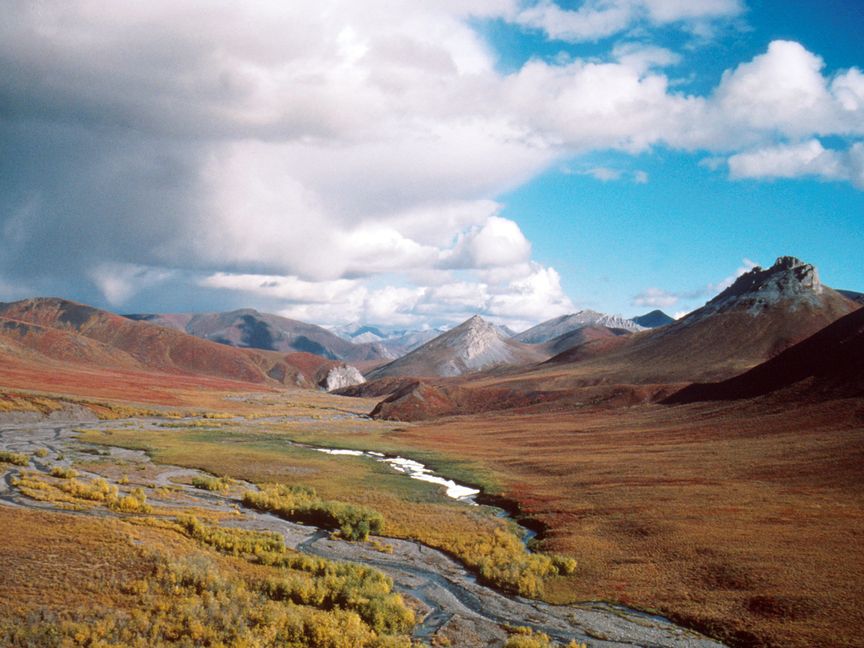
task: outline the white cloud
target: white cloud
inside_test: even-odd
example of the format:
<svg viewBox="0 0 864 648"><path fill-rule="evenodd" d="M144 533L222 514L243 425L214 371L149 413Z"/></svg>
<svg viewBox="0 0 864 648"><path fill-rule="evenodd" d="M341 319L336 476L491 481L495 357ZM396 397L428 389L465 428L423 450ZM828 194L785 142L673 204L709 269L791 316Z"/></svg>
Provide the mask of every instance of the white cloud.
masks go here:
<svg viewBox="0 0 864 648"><path fill-rule="evenodd" d="M527 8L513 0L419 3L385 1L211 3L203 0L99 3L71 0L61 3L11 3L0 26L0 100L5 108L0 133L16 156L0 202L0 230L5 236L0 272L12 282L23 267L55 277L87 278L112 303L122 303L173 269L211 277L208 287L284 301L291 310L325 322L341 318L339 309L361 318L366 312L406 319L479 302L487 314L531 321L568 304L555 271L531 262L531 245L515 220L502 218L495 198L553 165L591 151L641 152L659 146L731 155L732 176L767 174L756 153L787 159L787 173L798 175L793 148L821 136L864 134L864 76L858 68L826 76L821 59L798 44L776 40L763 54L726 72L716 91L702 97L677 91L662 70L682 55L649 44L645 30L653 25L692 25L737 16L743 9L738 0L597 0L570 11L546 0ZM559 38L590 39L626 32L625 41L600 60L530 61L512 73L499 72L491 47L471 28L470 16L500 18L543 29ZM851 144L847 152L828 151L808 173L862 184L862 144ZM589 171L600 179L648 180L647 173L597 167ZM253 282L268 275L282 279L264 290ZM57 256L60 245L77 253Z"/></svg>
<svg viewBox="0 0 864 648"><path fill-rule="evenodd" d="M805 176L813 176L828 180L836 180L849 181L859 188L864 189L864 145L860 142L854 144L846 151L826 150L818 140L812 139L800 143L779 145L748 151L731 156L728 160L730 179L755 178L795 178Z"/></svg>
<svg viewBox="0 0 864 648"><path fill-rule="evenodd" d="M92 268L89 272L90 278L110 304L114 306L120 306L142 289L162 284L172 278L173 272L167 269L147 267L133 264L115 263L104 263Z"/></svg>
<svg viewBox="0 0 864 648"><path fill-rule="evenodd" d="M459 237L453 249L442 253L441 266L447 268L475 268L479 269L514 266L527 262L531 253L531 246L519 227L514 221L496 216L491 216L480 226L474 226Z"/></svg>
<svg viewBox="0 0 864 648"><path fill-rule="evenodd" d="M654 287L650 287L643 292L633 298L632 302L635 306L655 308L665 308L676 304L680 301L680 297L676 294Z"/></svg>
<svg viewBox="0 0 864 648"><path fill-rule="evenodd" d="M624 31L642 22L660 25L675 23L688 23L699 25L714 20L735 17L744 10L741 0L701 0L697 3L690 0L585 0L577 10L564 9L551 0L540 0L540 2L523 9L515 16L515 21L523 25L544 31L550 38L574 42L598 40Z"/></svg>
<svg viewBox="0 0 864 648"><path fill-rule="evenodd" d="M637 184L647 184L649 181L649 175L646 171L642 170L636 170L634 173L634 182Z"/></svg>
<svg viewBox="0 0 864 648"><path fill-rule="evenodd" d="M588 170L582 173L591 176L598 180L605 182L621 179L621 171L605 167L596 167Z"/></svg>
<svg viewBox="0 0 864 648"><path fill-rule="evenodd" d="M644 74L653 68L662 68L678 64L681 60L681 56L671 50L657 46L634 42L624 42L618 44L612 49L612 56L621 64L631 68L640 74Z"/></svg>

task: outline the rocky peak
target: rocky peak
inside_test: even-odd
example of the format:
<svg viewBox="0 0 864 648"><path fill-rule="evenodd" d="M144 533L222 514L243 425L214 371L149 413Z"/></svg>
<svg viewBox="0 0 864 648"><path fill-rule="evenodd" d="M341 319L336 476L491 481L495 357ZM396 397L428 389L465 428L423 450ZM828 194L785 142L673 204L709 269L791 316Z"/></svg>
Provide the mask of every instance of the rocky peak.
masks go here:
<svg viewBox="0 0 864 648"><path fill-rule="evenodd" d="M496 327L479 316L475 315L467 320L451 332L452 346L459 346L466 360L481 356L493 345L500 342L505 338Z"/></svg>
<svg viewBox="0 0 864 648"><path fill-rule="evenodd" d="M343 364L330 369L325 378L318 384L329 392L351 386L364 383L367 381L356 367L349 365Z"/></svg>
<svg viewBox="0 0 864 648"><path fill-rule="evenodd" d="M791 256L781 256L770 268L764 269L758 266L738 277L733 284L706 304L703 310L711 313L734 307L746 307L752 315L756 315L769 306L782 302L787 302L793 310L802 304L818 305L823 288L815 267Z"/></svg>

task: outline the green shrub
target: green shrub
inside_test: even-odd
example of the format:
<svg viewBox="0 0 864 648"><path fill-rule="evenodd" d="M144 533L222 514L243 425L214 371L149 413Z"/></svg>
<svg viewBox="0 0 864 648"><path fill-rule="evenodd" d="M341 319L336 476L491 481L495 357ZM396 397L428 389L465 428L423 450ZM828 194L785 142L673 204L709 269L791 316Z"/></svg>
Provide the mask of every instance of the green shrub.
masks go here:
<svg viewBox="0 0 864 648"><path fill-rule="evenodd" d="M228 481L224 478L220 478L201 476L195 476L192 481L192 485L196 488L203 490L220 492L228 489Z"/></svg>
<svg viewBox="0 0 864 648"><path fill-rule="evenodd" d="M27 466L29 463L29 457L22 453L18 453L7 451L0 451L0 463L4 462L20 466Z"/></svg>
<svg viewBox="0 0 864 648"><path fill-rule="evenodd" d="M50 474L54 477L65 479L71 479L79 476L79 473L71 467L57 466L53 466L51 469Z"/></svg>
<svg viewBox="0 0 864 648"><path fill-rule="evenodd" d="M270 485L258 492L248 491L243 496L244 505L263 511L272 512L288 520L310 524L324 528L338 530L343 537L350 540L366 540L370 534L384 533L385 523L383 516L378 512L366 507L352 505L342 502L321 500L313 489L305 487L278 485Z"/></svg>

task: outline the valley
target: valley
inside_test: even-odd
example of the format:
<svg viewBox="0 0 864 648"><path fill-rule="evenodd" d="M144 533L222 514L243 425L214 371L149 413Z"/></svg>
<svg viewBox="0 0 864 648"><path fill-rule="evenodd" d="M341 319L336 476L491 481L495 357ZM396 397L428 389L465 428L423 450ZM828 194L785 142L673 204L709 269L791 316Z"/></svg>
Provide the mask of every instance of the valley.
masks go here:
<svg viewBox="0 0 864 648"><path fill-rule="evenodd" d="M446 555L412 540L373 538L370 543L346 542L312 526L300 525L241 506L240 490L257 490L253 484L232 478L214 491L202 486L215 478L196 469L155 463L142 451L96 445L78 440L108 437L114 427L144 434L167 423L177 434L186 429L198 429L203 419L133 419L75 426L58 423L3 424L0 428L0 452L31 457L27 465L10 465L0 487L0 498L12 511L0 507L0 514L9 521L29 517L24 511L57 511L56 515L89 518L97 525L111 517L108 528L117 532L125 527L168 530L179 526L194 537L198 528L226 528L261 534L276 533L287 550L338 561L350 561L382 571L392 579L394 590L403 595L418 617L416 625L402 624L402 632L422 640L449 641L454 645L483 646L506 639L505 627L527 627L563 643L588 641L592 646L624 647L636 645L705 647L722 645L678 627L664 619L618 606L596 603L573 606L557 606L501 594L478 583L474 575ZM65 483L100 482L105 492L113 490L136 500L137 505L105 510L97 500L62 489ZM45 592L32 585L29 595L17 595L19 606L36 606ZM0 587L8 596L15 580L5 579ZM63 633L62 614L57 617L55 632ZM395 646L400 634L384 633ZM190 524L190 514L203 521ZM77 568L86 568L86 559Z"/></svg>
<svg viewBox="0 0 864 648"><path fill-rule="evenodd" d="M814 267L787 256L767 269L754 268L688 316L670 322L657 312L629 320L585 311L555 318L518 335L475 316L392 359L347 361L387 336L380 328L354 329L361 346L341 337L324 356L292 350L294 329L307 338L316 329L248 310L152 323L156 315L131 319L57 298L0 304L0 509L7 535L0 557L0 601L0 632L8 645L148 645L447 646L530 648L585 646L728 646L732 648L855 647L863 631L864 563L856 549L864 530L864 313L859 303L821 283ZM177 320L219 332L219 342L177 329ZM110 574L110 586L102 593L90 575L88 551L93 553L93 574ZM281 339L282 350L258 349L247 342ZM32 549L15 536L24 527ZM87 607L90 600L102 601L99 614Z"/></svg>

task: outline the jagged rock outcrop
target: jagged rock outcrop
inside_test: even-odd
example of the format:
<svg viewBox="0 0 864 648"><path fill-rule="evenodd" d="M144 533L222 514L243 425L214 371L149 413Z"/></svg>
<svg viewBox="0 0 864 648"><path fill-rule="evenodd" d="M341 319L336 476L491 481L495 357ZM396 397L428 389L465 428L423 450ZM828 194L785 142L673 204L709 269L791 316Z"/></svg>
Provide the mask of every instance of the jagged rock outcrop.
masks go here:
<svg viewBox="0 0 864 648"><path fill-rule="evenodd" d="M819 307L824 289L815 267L792 256L782 256L769 269L763 269L758 266L743 274L729 287L685 319L700 319L731 308L738 309L746 309L750 315L757 316L768 308L782 302L793 312L802 306Z"/></svg>
<svg viewBox="0 0 864 648"><path fill-rule="evenodd" d="M320 386L329 392L365 383L366 380L358 369L354 366L342 364L331 368L320 382Z"/></svg>

